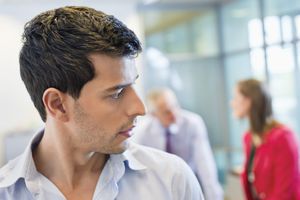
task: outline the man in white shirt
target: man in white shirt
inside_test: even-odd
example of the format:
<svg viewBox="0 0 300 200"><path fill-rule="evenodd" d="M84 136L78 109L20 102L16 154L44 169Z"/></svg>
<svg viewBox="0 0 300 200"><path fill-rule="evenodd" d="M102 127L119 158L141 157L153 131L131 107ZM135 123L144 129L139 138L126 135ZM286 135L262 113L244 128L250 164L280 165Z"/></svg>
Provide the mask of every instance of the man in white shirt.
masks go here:
<svg viewBox="0 0 300 200"><path fill-rule="evenodd" d="M179 104L175 95L169 88L158 88L158 89L151 90L147 96L147 103L149 111L149 115L135 128L133 140L141 144L156 148L177 155L186 161L186 162L192 169L198 178L203 190L204 194L206 200L219 200L223 199L223 191L218 181L217 175L217 171L215 163L209 142L205 125L201 117L196 114L180 108Z"/></svg>
<svg viewBox="0 0 300 200"><path fill-rule="evenodd" d="M180 158L152 149L127 142L135 125L136 117L144 114L144 106L134 89L133 85L138 76L134 63L134 59L141 50L141 45L135 34L121 22L112 16L86 7L62 7L54 10L50 10L40 14L26 24L23 39L24 43L20 53L20 70L22 79L30 95L33 102L45 124L45 128L37 133L22 155L10 162L0 170L0 200L18 199L27 200L37 199L46 200L114 200L150 200L154 199L167 200L202 200L203 196L199 185L190 169Z"/></svg>

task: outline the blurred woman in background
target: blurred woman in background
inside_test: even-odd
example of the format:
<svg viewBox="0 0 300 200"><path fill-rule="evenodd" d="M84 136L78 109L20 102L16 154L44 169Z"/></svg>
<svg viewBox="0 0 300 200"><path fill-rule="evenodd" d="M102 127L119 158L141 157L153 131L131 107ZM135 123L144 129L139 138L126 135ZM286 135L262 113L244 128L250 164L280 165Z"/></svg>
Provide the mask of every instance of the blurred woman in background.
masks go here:
<svg viewBox="0 0 300 200"><path fill-rule="evenodd" d="M237 83L234 93L234 97L232 101L232 106L234 114L237 118L247 118L249 122L249 130L244 134L243 143L244 153L246 158L243 172L241 177L246 199L251 200L300 200L300 184L299 161L299 153L297 141L293 132L287 127L274 119L272 115L272 107L271 98L264 84L257 80L253 79L247 79Z"/></svg>

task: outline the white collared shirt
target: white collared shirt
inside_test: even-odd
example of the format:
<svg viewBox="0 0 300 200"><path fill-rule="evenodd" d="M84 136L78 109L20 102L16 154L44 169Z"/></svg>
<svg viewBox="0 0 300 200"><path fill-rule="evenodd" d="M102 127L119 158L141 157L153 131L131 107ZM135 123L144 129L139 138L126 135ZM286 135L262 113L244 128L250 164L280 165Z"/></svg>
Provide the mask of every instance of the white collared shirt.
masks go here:
<svg viewBox="0 0 300 200"><path fill-rule="evenodd" d="M223 191L221 186L218 181L217 169L209 142L206 127L201 117L195 113L182 109L175 123L168 128L172 135L170 139L172 153L182 158L191 168L198 177L202 187L204 194L206 200L223 200ZM133 140L138 143L144 145L162 150L166 150L166 138L165 134L166 130L162 125L157 118L150 115L148 115L139 123L134 131L134 135Z"/></svg>
<svg viewBox="0 0 300 200"><path fill-rule="evenodd" d="M129 147L124 153L120 154L111 155L106 163L98 181L92 200L148 200L204 200L199 184L189 167L180 158L151 148L145 147L132 143L130 143ZM24 152L18 157L10 162L0 169L0 200L67 200L56 186L48 179L36 170L32 155L32 150L40 141L43 136L43 131L40 131L33 139Z"/></svg>

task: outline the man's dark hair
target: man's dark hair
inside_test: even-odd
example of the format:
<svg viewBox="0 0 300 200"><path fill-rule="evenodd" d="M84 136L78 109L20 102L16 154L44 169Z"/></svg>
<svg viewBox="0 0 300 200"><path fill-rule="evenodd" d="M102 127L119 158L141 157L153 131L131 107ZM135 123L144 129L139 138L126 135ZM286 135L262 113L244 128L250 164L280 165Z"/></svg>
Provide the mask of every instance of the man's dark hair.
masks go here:
<svg viewBox="0 0 300 200"><path fill-rule="evenodd" d="M88 55L92 53L99 53L113 57L135 57L141 50L141 45L135 34L116 18L99 11L86 7L75 7L71 6L51 10L40 14L30 21L26 23L23 38L23 46L20 53L20 69L21 77L30 95L32 100L40 115L44 122L46 119L46 111L42 99L44 91L48 88L52 87L69 94L74 98L79 98L81 90L85 83L93 79L94 75L94 68L88 58Z"/></svg>

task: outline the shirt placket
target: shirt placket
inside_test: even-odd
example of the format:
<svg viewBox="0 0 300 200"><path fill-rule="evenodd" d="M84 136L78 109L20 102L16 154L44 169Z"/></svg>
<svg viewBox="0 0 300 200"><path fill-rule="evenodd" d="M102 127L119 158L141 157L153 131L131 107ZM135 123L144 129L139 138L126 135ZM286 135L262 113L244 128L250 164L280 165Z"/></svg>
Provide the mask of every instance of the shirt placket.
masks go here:
<svg viewBox="0 0 300 200"><path fill-rule="evenodd" d="M107 162L101 174L96 187L95 194L93 198L93 200L114 200L117 196L119 192L118 183L121 178L124 174L125 170L124 162L116 159L112 159L110 158Z"/></svg>

